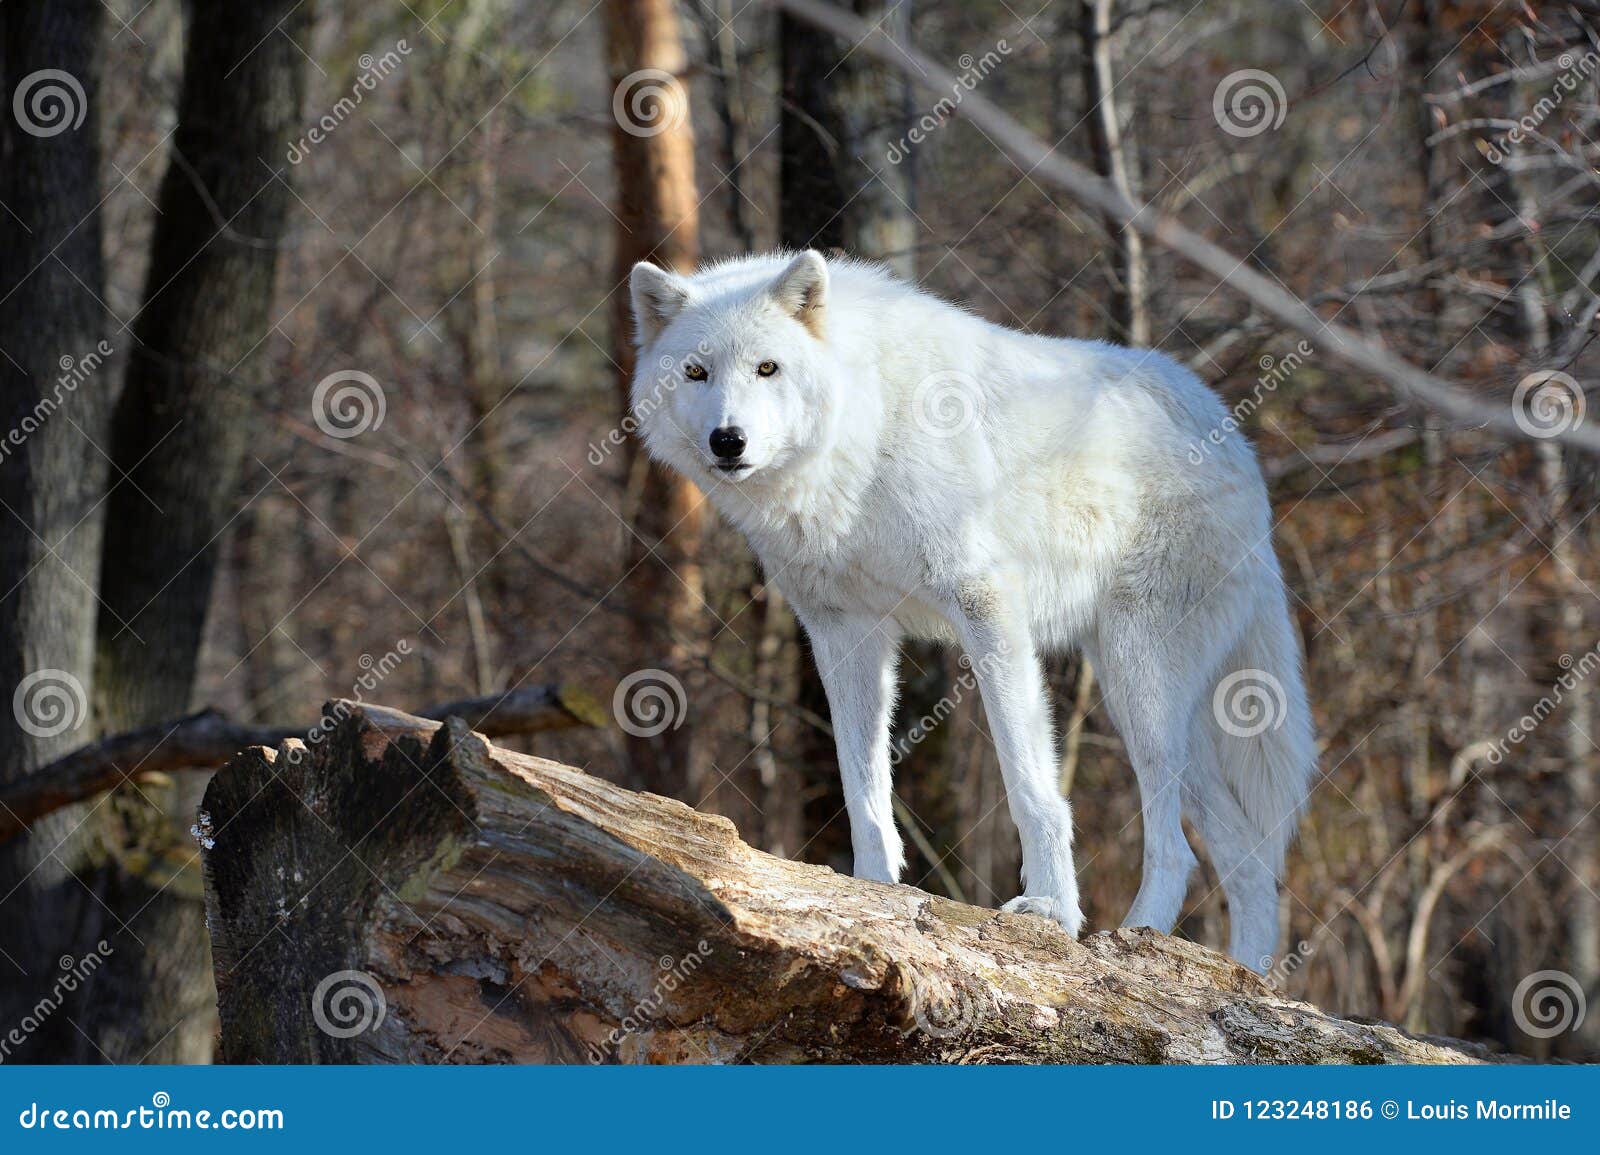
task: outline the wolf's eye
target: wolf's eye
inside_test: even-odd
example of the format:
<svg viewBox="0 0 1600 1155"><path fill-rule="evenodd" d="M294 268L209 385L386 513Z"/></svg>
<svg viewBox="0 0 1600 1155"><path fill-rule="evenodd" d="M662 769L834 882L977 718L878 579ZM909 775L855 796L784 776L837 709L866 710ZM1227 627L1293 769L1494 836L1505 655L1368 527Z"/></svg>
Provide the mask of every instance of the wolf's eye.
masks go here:
<svg viewBox="0 0 1600 1155"><path fill-rule="evenodd" d="M777 373L778 369L778 365L773 360L764 360L758 364L756 371L759 377L770 377Z"/></svg>
<svg viewBox="0 0 1600 1155"><path fill-rule="evenodd" d="M708 375L706 369L701 365L694 363L687 363L684 367L685 376L690 380L698 382L706 380Z"/></svg>

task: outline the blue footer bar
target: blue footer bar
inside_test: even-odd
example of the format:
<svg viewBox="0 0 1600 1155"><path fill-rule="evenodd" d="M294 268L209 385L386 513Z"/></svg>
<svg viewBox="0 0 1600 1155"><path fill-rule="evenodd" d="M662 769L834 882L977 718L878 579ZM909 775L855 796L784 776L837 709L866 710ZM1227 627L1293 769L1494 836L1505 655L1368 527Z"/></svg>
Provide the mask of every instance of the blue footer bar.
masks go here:
<svg viewBox="0 0 1600 1155"><path fill-rule="evenodd" d="M964 1142L985 1153L997 1143L1037 1139L1064 1150L1089 1142L1133 1142L1139 1151L1167 1137L1191 1150L1237 1149L1240 1142L1292 1142L1297 1150L1390 1149L1436 1139L1499 1145L1516 1140L1592 1144L1600 1132L1600 1067L1525 1066L1449 1068L1130 1068L837 1068L98 1067L90 1068L0 1067L0 1151L75 1149L167 1150L194 1131L221 1148L288 1149L307 1143L397 1143L399 1151L447 1150L463 1155L477 1144L511 1138L521 1151L583 1143L621 1151L765 1154L857 1149L867 1143L926 1144L942 1152Z"/></svg>

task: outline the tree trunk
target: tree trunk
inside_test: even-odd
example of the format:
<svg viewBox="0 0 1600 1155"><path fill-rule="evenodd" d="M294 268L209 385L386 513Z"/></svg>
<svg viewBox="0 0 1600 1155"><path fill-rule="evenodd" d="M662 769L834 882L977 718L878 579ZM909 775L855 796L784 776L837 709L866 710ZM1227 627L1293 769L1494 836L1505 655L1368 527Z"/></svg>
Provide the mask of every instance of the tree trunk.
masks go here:
<svg viewBox="0 0 1600 1155"><path fill-rule="evenodd" d="M780 13L780 229L782 244L790 248L844 249L852 254L880 260L908 279L915 277L914 153L904 152L904 135L910 115L911 87L902 75L855 56L836 38L786 13ZM868 22L901 39L909 38L912 0L855 0L846 6Z"/></svg>
<svg viewBox="0 0 1600 1155"><path fill-rule="evenodd" d="M1063 189L1074 201L1137 230L1289 328L1318 343L1342 363L1376 377L1401 393L1438 411L1512 436L1527 437L1507 407L1479 399L1465 388L1411 363L1345 324L1323 320L1311 305L1283 288L1281 284L1150 205L1130 200L1106 181L1043 142L981 92L969 89L959 111L984 132L991 144L1037 180ZM825 0L771 0L776 5L857 45L854 50L916 77L917 84L934 91L962 86L960 78L920 49L875 35L868 25ZM1600 452L1600 431L1572 422L1559 435L1564 441Z"/></svg>
<svg viewBox="0 0 1600 1155"><path fill-rule="evenodd" d="M229 1062L802 1062L1470 1063L1495 1058L1485 1048L1337 1018L1282 997L1258 977L1210 950L1143 930L1074 941L1037 915L1004 915L770 856L743 844L729 821L535 757L499 750L454 718L442 726L379 707L357 707L325 741L245 751L211 781L200 820L225 1057Z"/></svg>
<svg viewBox="0 0 1600 1155"><path fill-rule="evenodd" d="M882 260L904 278L914 278L916 229L912 157L895 150L903 136L911 89L903 76L848 53L849 45L784 12L779 17L781 106L780 119L780 242L789 249L815 248ZM809 726L798 737L797 752L804 779L802 811L806 859L845 869L853 859L833 740ZM909 680L896 717L895 734L902 735L941 698L948 683L941 648L917 644L908 649L906 664L916 676ZM913 810L940 811L926 819L941 854L948 849L954 830L936 801L946 794L935 764L944 747L936 742L916 757L929 763L926 796ZM852 0L851 11L900 38L909 36L911 0ZM826 719L829 715L826 697L808 644L797 649L799 704Z"/></svg>
<svg viewBox="0 0 1600 1155"><path fill-rule="evenodd" d="M105 730L119 730L179 714L188 708L209 598L220 555L220 535L239 506L240 466L250 443L258 385L250 360L271 337L274 270L290 199L284 154L299 129L305 82L304 41L311 17L307 6L291 0L245 0L233 4L192 6L172 155L163 180L144 298L134 326L136 343L114 420L112 457L129 481L113 488L108 507L101 627L97 661L97 701ZM309 410L314 382L298 383Z"/></svg>
<svg viewBox="0 0 1600 1155"><path fill-rule="evenodd" d="M109 737L49 763L18 782L0 787L0 843L14 837L46 815L114 788L136 775L145 780L173 772L214 769L247 745L275 745L289 737L305 737L313 726L239 725L213 709ZM610 717L607 707L578 686L535 683L478 698L456 700L422 710L420 717L439 719L455 715L489 736L526 735L564 729L607 726ZM330 728L334 719L318 719L315 729Z"/></svg>
<svg viewBox="0 0 1600 1155"><path fill-rule="evenodd" d="M251 359L271 338L274 271L290 199L285 153L300 127L310 9L294 0L190 5L178 122L160 191L151 258L125 386L113 420L110 450L118 480L108 496L95 672L96 719L106 731L123 731L184 713L189 707L206 615L226 529L238 510L241 467L251 438L257 383ZM115 995L109 1030L130 1040L134 1056L167 1062L205 1060L214 1030L198 884L176 884L173 871L141 872L139 864L193 860L185 834L189 806L170 788L151 787L138 794L115 794L110 804L125 827L122 871L111 882L113 910L139 911L135 937L111 958L97 981ZM299 384L310 407L312 382Z"/></svg>
<svg viewBox="0 0 1600 1155"><path fill-rule="evenodd" d="M634 332L627 282L632 265L647 260L683 274L692 273L698 260L698 206L687 86L683 78L688 65L675 7L671 0L606 0L606 39L613 99L617 219L612 320L620 415L629 413L629 387L635 364ZM639 625L633 647L641 668L661 667L681 683L690 676L682 642L702 634L704 598L699 554L704 524L703 497L694 485L647 459L632 437L625 448L629 500L623 514L633 529L628 539L623 594L635 608L663 616L665 626ZM708 784L697 779L693 725L680 718L653 737L630 736L627 744L635 780L641 787L697 802Z"/></svg>
<svg viewBox="0 0 1600 1155"><path fill-rule="evenodd" d="M1579 818L1557 853L1577 884L1570 905L1569 927L1572 977L1590 1000L1600 996L1600 838L1594 836L1600 799L1600 762L1595 753L1592 691L1585 677L1573 677L1563 700L1564 718L1561 747L1569 780L1569 813ZM1548 512L1550 580L1562 596L1556 618L1560 638L1577 653L1563 653L1560 668L1566 672L1588 644L1586 605L1594 593L1582 534L1588 513L1580 511L1567 456L1559 442L1544 439L1538 443L1539 472ZM1541 372L1552 367L1550 301L1557 295L1546 279L1552 258L1541 233L1531 230L1523 246L1527 263L1517 283L1516 296L1521 306L1527 362ZM1538 174L1507 168L1518 211L1529 221L1539 220L1539 203L1534 189ZM1600 1049L1600 1014L1580 1018L1573 1028L1573 1050L1581 1053ZM1542 94L1521 83L1512 86L1515 116L1528 116Z"/></svg>
<svg viewBox="0 0 1600 1155"><path fill-rule="evenodd" d="M1405 743L1403 782L1408 827L1426 831L1426 836L1410 839L1405 849L1409 912L1405 922L1397 926L1393 954L1401 958L1415 919L1415 909L1427 886L1433 855L1448 855L1441 845L1448 832L1426 829L1436 793L1433 747L1438 717L1428 698L1427 674L1440 663L1440 609L1425 605L1415 605L1415 639L1410 658L1412 683L1418 688L1402 709ZM1416 137L1419 219L1413 240L1424 263L1432 262L1438 251L1440 223L1435 206L1439 195L1437 150L1432 143L1433 111L1427 100L1428 79L1443 61L1437 58L1442 48L1432 0L1414 0L1410 10L1406 83ZM1443 332L1444 304L1431 284L1422 286L1416 355L1429 364L1437 362ZM1430 483L1443 475L1449 450L1444 429L1433 414L1420 413L1423 458ZM1463 530L1455 503L1446 503L1438 514L1438 536L1441 541L1459 540ZM1422 1029L1426 1021L1427 1005L1420 996L1401 1009L1408 1027ZM1431 590L1419 589L1411 594L1420 603L1432 597ZM1468 638L1467 648L1482 644Z"/></svg>
<svg viewBox="0 0 1600 1155"><path fill-rule="evenodd" d="M836 39L785 12L778 13L780 92L779 244L790 250L813 248L826 252L843 250L846 238L844 215L846 197L839 154L844 136L843 115L831 82L840 64ZM843 870L850 869L852 849L841 780L837 771L833 738L807 725L797 731L794 747L800 781L799 811L803 840L795 856ZM800 706L823 719L831 718L828 703L809 638L801 629L795 650L797 699Z"/></svg>
<svg viewBox="0 0 1600 1155"><path fill-rule="evenodd" d="M113 395L109 357L122 338L108 342L103 297L97 97L103 9L98 0L15 0L0 7L0 90L7 98L0 124L0 399L0 611L0 686L17 718L0 725L0 785L13 784L91 736L88 708L106 468L101 453ZM80 806L57 813L29 837L0 848L0 976L0 1022L15 1025L51 990L61 957L83 955L105 934L102 908L73 875L86 869L102 816ZM93 1061L93 1049L70 1025L83 1004L75 1003L66 1014L50 1016L10 1058L16 1061Z"/></svg>
<svg viewBox="0 0 1600 1155"><path fill-rule="evenodd" d="M835 37L783 11L778 16L780 89L779 170L780 243L788 249L814 248L826 251L845 247L844 207L849 195L843 187L843 168L839 156L844 138L843 112L837 97L835 83L841 50Z"/></svg>
<svg viewBox="0 0 1600 1155"><path fill-rule="evenodd" d="M1115 96L1116 83L1112 66L1113 45L1111 35L1112 0L1079 0L1078 29L1081 46L1085 108L1094 170L1129 200L1133 199ZM1144 347L1151 341L1146 262L1142 239L1136 231L1107 216L1104 224L1114 247L1111 282L1111 341Z"/></svg>
<svg viewBox="0 0 1600 1155"><path fill-rule="evenodd" d="M746 190L747 176L743 165L748 156L748 119L741 97L741 66L738 41L734 29L735 12L733 0L698 0L695 11L701 23L706 53L711 63L711 101L720 131L721 166L726 172L724 184L728 223L739 252L754 252L756 245L753 223L749 215L751 204Z"/></svg>

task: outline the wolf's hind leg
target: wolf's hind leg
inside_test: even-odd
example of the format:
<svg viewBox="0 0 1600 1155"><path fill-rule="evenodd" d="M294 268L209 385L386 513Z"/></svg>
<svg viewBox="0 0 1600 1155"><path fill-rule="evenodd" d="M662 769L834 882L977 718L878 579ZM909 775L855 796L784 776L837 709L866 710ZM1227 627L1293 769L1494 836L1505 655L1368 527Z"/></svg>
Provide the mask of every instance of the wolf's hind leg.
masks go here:
<svg viewBox="0 0 1600 1155"><path fill-rule="evenodd" d="M852 838L855 877L893 883L898 880L904 865L903 843L893 821L891 769L888 740L899 643L890 626L872 619L843 615L803 614L802 619L810 636L814 657L829 703Z"/></svg>
<svg viewBox="0 0 1600 1155"><path fill-rule="evenodd" d="M1229 954L1260 974L1272 969L1272 953L1278 940L1278 864L1274 859L1282 842L1262 834L1243 809L1222 774L1218 753L1203 719L1191 729L1191 754L1197 766L1191 789L1186 796L1185 810L1198 830L1227 900L1229 923Z"/></svg>
<svg viewBox="0 0 1600 1155"><path fill-rule="evenodd" d="M1196 859L1182 830L1183 797L1190 771L1187 742L1193 703L1183 680L1171 664L1160 660L1144 626L1122 629L1103 624L1095 665L1102 672L1107 708L1124 741L1140 789L1143 830L1143 865L1140 889L1122 925L1145 926L1170 934L1179 916Z"/></svg>

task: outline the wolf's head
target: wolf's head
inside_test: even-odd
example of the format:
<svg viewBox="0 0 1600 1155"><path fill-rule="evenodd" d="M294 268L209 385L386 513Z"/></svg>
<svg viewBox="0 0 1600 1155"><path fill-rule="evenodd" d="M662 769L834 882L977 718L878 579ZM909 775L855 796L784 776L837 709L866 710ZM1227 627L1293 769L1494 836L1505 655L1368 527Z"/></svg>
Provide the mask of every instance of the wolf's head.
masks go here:
<svg viewBox="0 0 1600 1155"><path fill-rule="evenodd" d="M768 279L702 277L688 280L643 262L633 267L630 284L639 355L632 385L631 409L649 453L701 483L769 476L826 446L837 411L835 388L840 375L825 337L830 277L822 256L808 249Z"/></svg>

